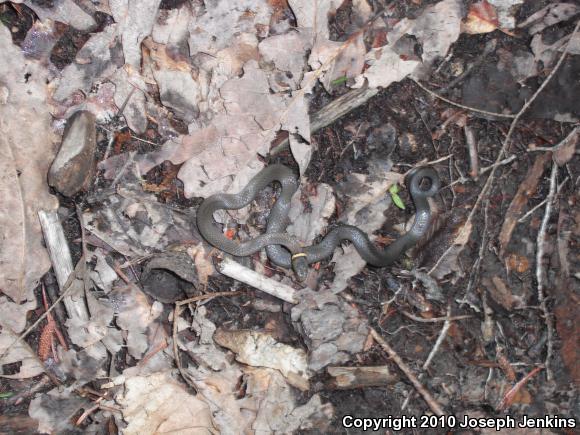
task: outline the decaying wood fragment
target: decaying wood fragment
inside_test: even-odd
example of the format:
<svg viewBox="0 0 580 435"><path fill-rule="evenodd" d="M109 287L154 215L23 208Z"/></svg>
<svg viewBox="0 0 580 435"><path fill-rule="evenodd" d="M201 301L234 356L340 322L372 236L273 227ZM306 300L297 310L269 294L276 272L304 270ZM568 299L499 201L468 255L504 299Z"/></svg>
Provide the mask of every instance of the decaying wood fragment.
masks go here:
<svg viewBox="0 0 580 435"><path fill-rule="evenodd" d="M326 371L333 377L332 384L336 389L349 389L384 386L393 384L399 381L399 377L392 373L387 366L366 366L364 367L328 367Z"/></svg>
<svg viewBox="0 0 580 435"><path fill-rule="evenodd" d="M70 276L74 271L71 254L57 212L53 211L46 211L40 210L39 216L45 241L53 267L61 292L66 290L65 285ZM82 320L88 320L89 316L83 294L83 285L82 281L76 280L71 285L74 287L68 295L63 299L68 315L72 318L76 318Z"/></svg>
<svg viewBox="0 0 580 435"><path fill-rule="evenodd" d="M291 287L287 285L264 276L226 257L219 266L218 269L221 273L231 278L235 279L287 302L295 304L298 302L296 295L296 291Z"/></svg>

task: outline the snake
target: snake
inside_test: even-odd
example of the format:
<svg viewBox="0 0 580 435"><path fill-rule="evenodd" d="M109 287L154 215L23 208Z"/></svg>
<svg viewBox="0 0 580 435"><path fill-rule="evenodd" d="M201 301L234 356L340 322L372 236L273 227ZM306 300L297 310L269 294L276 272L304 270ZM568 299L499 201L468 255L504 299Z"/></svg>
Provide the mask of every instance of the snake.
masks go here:
<svg viewBox="0 0 580 435"><path fill-rule="evenodd" d="M337 247L344 241L351 241L360 256L369 264L376 267L385 267L391 265L428 233L434 217L427 199L436 195L440 187L440 181L436 171L430 167L421 167L411 170L404 179L416 209L414 221L410 229L403 235L383 249L377 247L365 232L356 226L343 224L337 226L330 230L319 243L304 247L297 238L285 232L287 226L292 197L300 185L293 170L287 166L279 164L265 166L238 194L219 193L212 195L205 199L199 207L197 213L197 226L202 237L211 245L226 253L238 257L247 257L265 248L271 262L280 267L293 269L298 279L303 281L308 273L308 265L329 258ZM219 210L238 210L250 204L261 190L275 182L281 185L280 193L269 214L265 233L246 241L240 242L228 239L220 228L214 221L213 214Z"/></svg>

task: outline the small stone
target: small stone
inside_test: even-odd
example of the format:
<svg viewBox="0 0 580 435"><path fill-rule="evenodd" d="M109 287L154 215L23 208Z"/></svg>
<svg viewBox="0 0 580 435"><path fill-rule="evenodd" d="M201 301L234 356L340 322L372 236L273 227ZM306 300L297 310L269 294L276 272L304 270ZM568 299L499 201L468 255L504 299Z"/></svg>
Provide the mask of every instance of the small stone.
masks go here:
<svg viewBox="0 0 580 435"><path fill-rule="evenodd" d="M94 115L87 111L77 111L67 121L60 149L50 169L48 176L49 184L65 196L72 196L89 185L95 173L96 128Z"/></svg>

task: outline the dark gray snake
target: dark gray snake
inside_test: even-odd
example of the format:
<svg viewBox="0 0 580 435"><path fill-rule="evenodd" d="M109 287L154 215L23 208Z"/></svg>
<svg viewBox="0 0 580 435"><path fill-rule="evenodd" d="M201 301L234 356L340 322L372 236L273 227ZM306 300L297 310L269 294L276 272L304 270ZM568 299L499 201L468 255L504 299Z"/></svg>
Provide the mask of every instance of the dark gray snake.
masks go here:
<svg viewBox="0 0 580 435"><path fill-rule="evenodd" d="M427 167L419 168L410 172L405 180L416 209L414 223L409 231L382 250L378 249L370 240L367 234L355 226L347 225L340 225L331 230L320 243L303 248L297 239L285 232L291 199L298 186L298 179L289 167L277 164L268 166L255 176L239 194L216 194L209 197L200 205L197 214L197 224L201 234L209 244L229 254L240 257L245 257L265 248L269 258L274 264L286 268L293 268L298 278L302 280L307 276L308 264L315 263L331 256L338 245L344 240L350 241L364 260L373 266L384 267L393 263L427 233L432 223L432 216L428 199L436 194L440 187L440 180L435 170ZM266 232L256 238L243 242L239 242L228 239L214 222L213 215L216 210L237 210L251 203L260 191L274 181L281 184L281 192L270 213ZM431 183L427 189L422 189L421 182L426 179Z"/></svg>

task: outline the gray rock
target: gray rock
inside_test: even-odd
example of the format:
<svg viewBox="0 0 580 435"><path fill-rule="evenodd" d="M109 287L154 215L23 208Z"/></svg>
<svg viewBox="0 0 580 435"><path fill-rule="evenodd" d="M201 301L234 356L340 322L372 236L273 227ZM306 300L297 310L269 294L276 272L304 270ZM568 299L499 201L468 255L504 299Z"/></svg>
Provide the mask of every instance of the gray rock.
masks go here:
<svg viewBox="0 0 580 435"><path fill-rule="evenodd" d="M78 111L68 119L60 149L50 168L48 175L49 184L62 194L66 196L72 196L90 184L95 172L95 161L96 137L95 116L87 111Z"/></svg>

